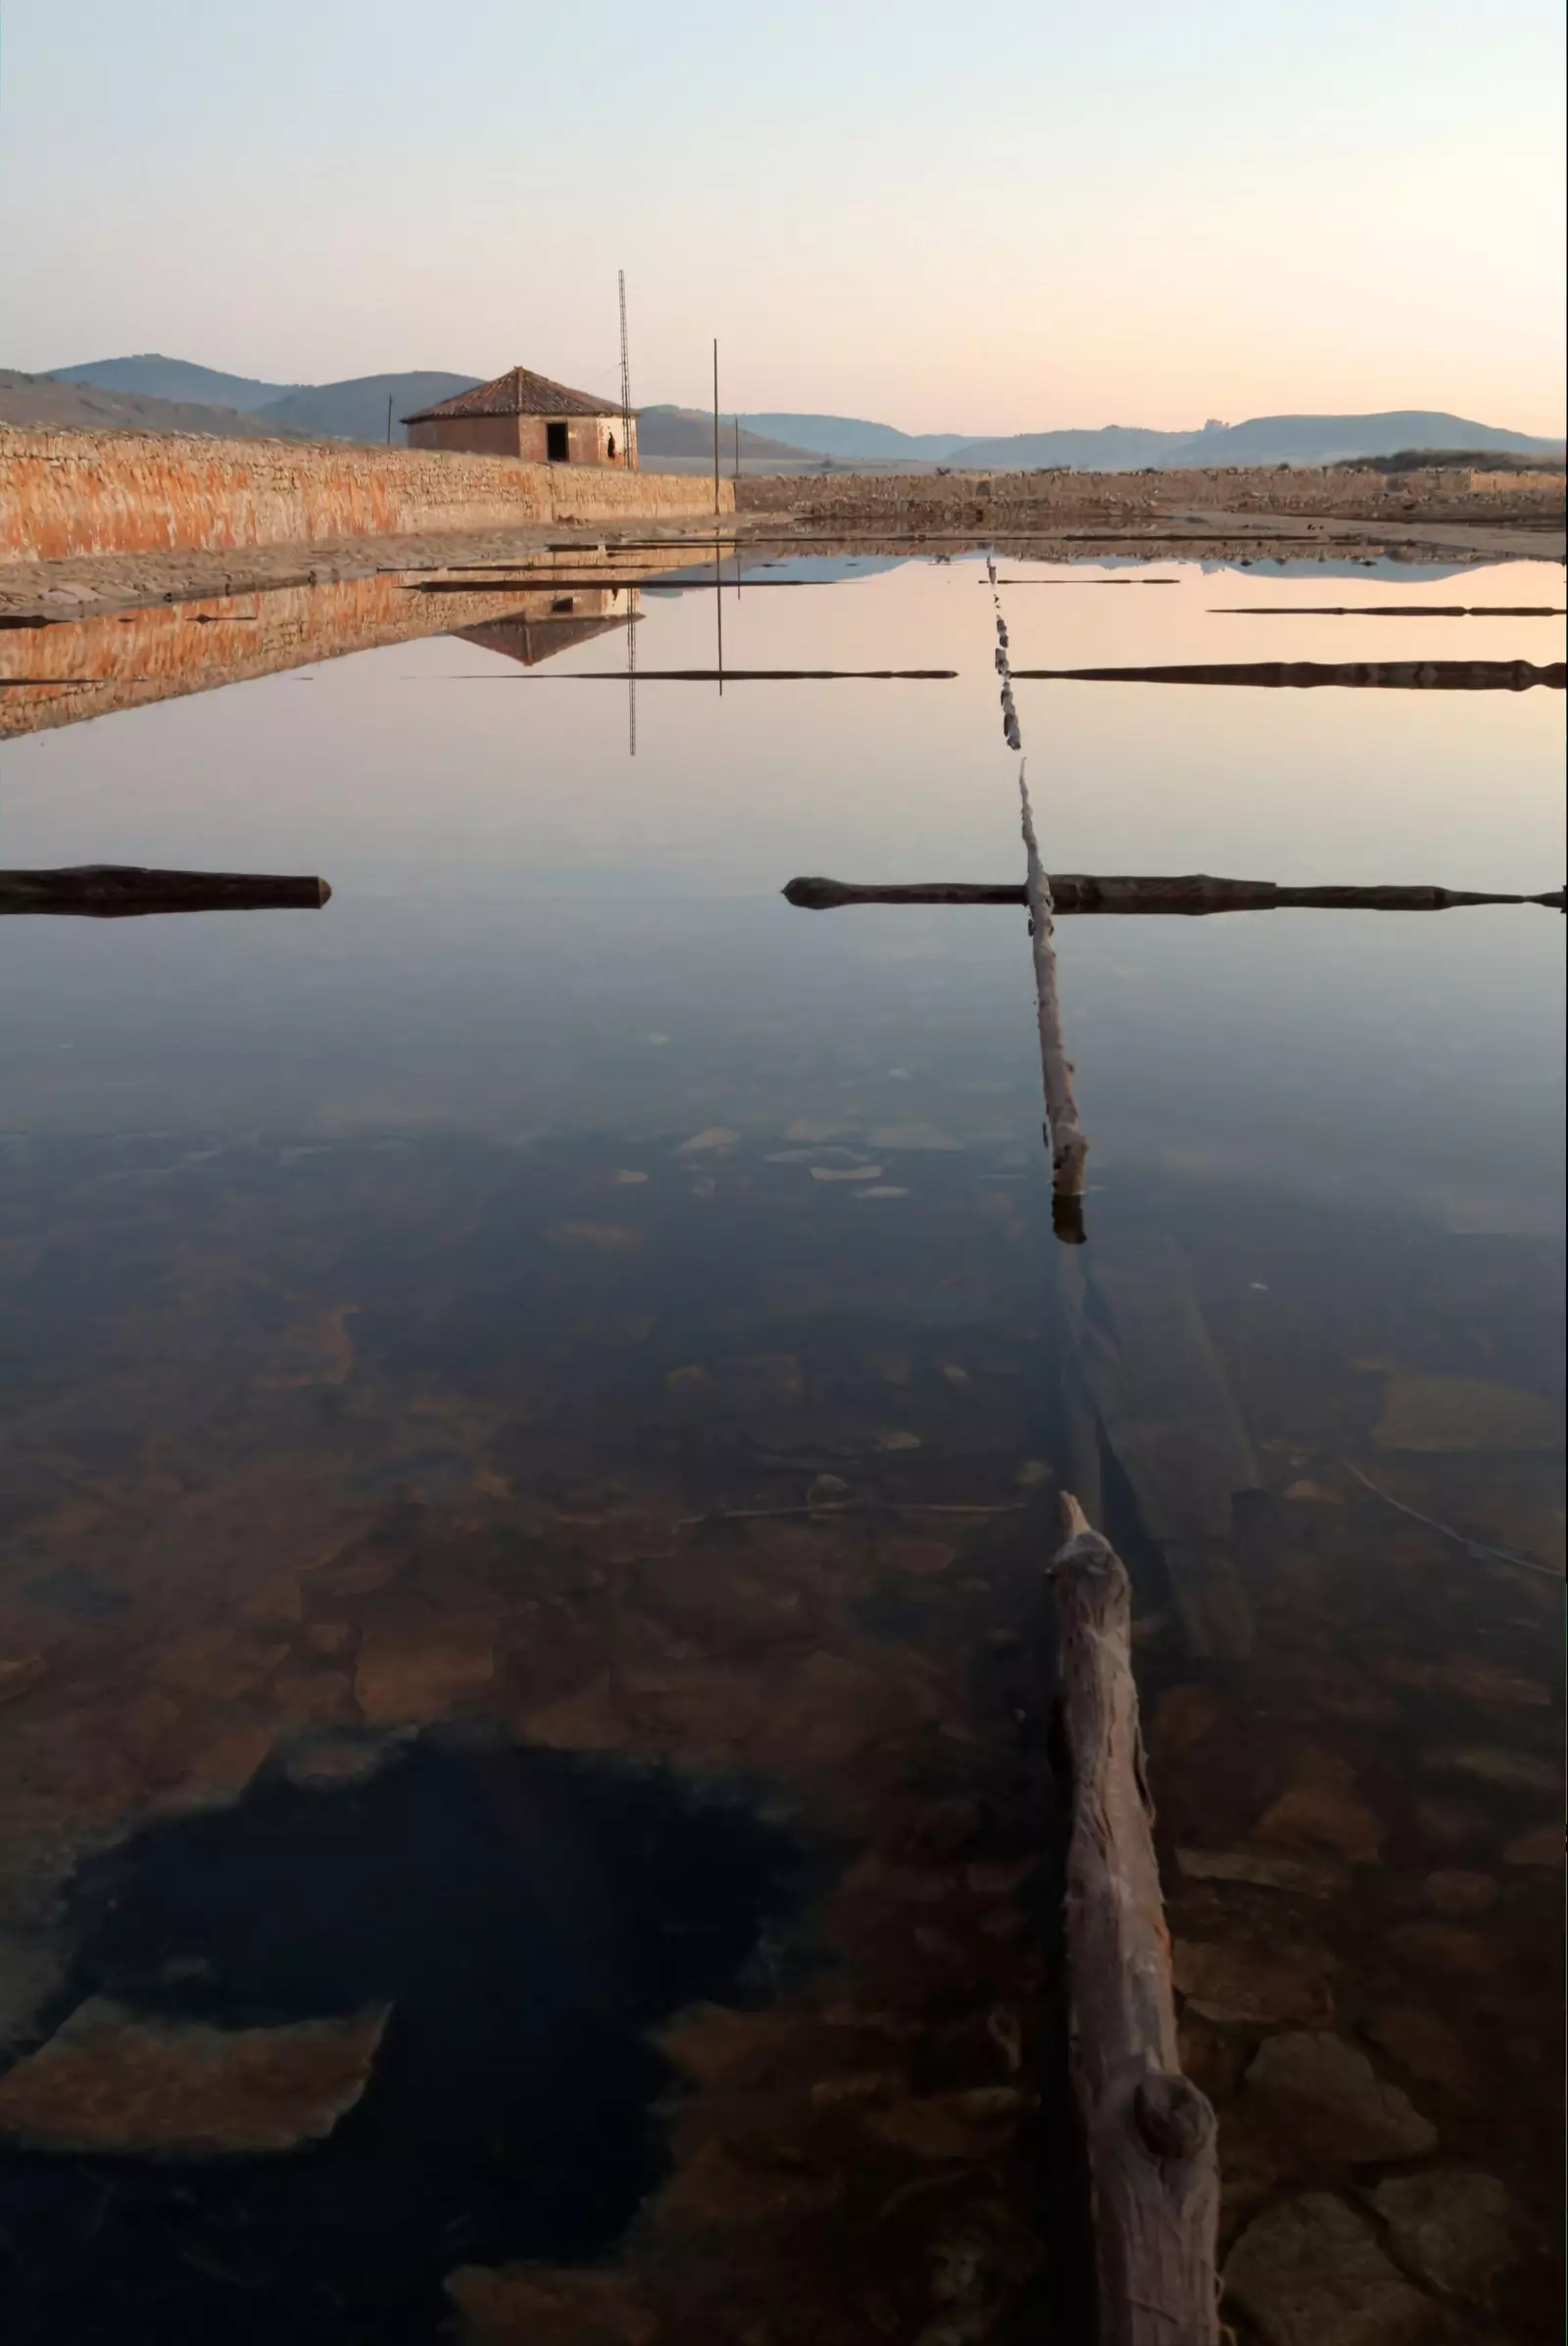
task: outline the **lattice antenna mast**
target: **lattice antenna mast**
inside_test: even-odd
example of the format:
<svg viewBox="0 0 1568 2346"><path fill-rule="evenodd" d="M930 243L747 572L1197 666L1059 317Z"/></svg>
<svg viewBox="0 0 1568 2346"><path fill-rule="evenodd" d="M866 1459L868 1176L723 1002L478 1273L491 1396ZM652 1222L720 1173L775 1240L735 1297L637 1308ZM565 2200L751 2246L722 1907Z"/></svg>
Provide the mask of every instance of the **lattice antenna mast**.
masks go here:
<svg viewBox="0 0 1568 2346"><path fill-rule="evenodd" d="M623 462L629 466L631 463L631 410L625 278L622 269L618 271L620 376Z"/></svg>

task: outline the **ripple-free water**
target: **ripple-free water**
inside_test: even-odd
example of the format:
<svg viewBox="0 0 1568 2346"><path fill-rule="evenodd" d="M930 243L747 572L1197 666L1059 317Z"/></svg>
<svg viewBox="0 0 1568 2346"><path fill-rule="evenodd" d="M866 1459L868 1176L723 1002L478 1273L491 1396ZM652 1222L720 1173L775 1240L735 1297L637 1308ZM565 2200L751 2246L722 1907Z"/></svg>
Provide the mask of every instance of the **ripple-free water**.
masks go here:
<svg viewBox="0 0 1568 2346"><path fill-rule="evenodd" d="M25 2052L73 1978L72 1866L180 1807L224 1803L314 1736L413 1734L449 1717L733 1788L813 1846L862 1903L800 1922L817 1970L907 2030L855 2047L866 2106L832 2100L832 2155L791 2132L789 2223L810 2221L846 2340L931 2319L919 2247L980 2199L1029 2232L1028 2150L930 2201L883 2103L1012 2080L964 2013L1053 2010L1022 1938L966 1907L900 1906L921 1804L972 1804L983 1861L1049 1831L1039 1806L1039 1564L1052 1539L1056 1330L1029 963L1021 914L968 909L791 910L777 893L799 871L867 882L1018 876L1015 763L1002 744L981 562L782 562L798 593L643 598L641 669L729 664L958 669L955 682L666 684L615 685L565 682L564 669L625 670L623 628L531 667L439 635L8 742L0 770L4 861L319 872L334 890L322 912L0 921L3 1630L13 2041ZM1238 1539L1259 1637L1248 1663L1195 1664L1145 1557L1140 1654L1173 1934L1236 1952L1241 1988L1188 2008L1189 2057L1221 2107L1234 2229L1301 2188L1343 2190L1381 2172L1248 2134L1245 2067L1267 2031L1340 2032L1438 2126L1437 2164L1502 2179L1517 2246L1470 2294L1520 2339L1552 2335L1560 1956L1560 1591L1486 1547L1561 1571L1561 917L1529 907L1404 915L1311 912L1060 922L1061 1004L1092 1150L1090 1250L1174 1238L1264 1473ZM1560 884L1560 695L1277 692L1020 683L1017 693L1045 858L1057 869L1538 890ZM1016 667L1255 659L1560 658L1555 621L1222 615L1220 604L1560 604L1552 565L1031 566L1060 591L1004 593ZM1016 2242L993 2254L1000 2302L1064 2302ZM729 2214L723 2253L761 2286L782 2236ZM122 2234L108 2217L70 2243L72 2271ZM887 2160L870 2212L851 2207L863 2160ZM781 2084L752 2092L777 2137Z"/></svg>

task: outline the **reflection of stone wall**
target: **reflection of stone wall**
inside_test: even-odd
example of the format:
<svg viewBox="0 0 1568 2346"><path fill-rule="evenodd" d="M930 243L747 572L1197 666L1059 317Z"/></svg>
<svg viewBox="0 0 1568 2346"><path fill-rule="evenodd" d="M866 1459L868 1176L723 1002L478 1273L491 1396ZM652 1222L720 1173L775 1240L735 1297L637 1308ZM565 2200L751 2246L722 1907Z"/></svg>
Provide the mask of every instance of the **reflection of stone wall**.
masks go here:
<svg viewBox="0 0 1568 2346"><path fill-rule="evenodd" d="M0 631L0 738L18 736L348 654L438 633L469 633L483 623L513 618L548 622L553 597L493 591L431 596L409 592L392 576L373 576L172 607L161 605L39 628ZM602 589L573 598L581 607L612 614L600 623L615 623ZM615 599L623 616L635 605L635 589ZM64 676L74 680L62 686L40 681ZM24 688L28 678L40 679L35 691Z"/></svg>
<svg viewBox="0 0 1568 2346"><path fill-rule="evenodd" d="M504 458L400 449L308 446L273 441L219 442L192 436L64 430L42 431L0 425L0 562L61 560L80 556L185 549L208 551L451 529L626 516L711 516L713 485L704 478L625 472L619 466L529 464ZM733 511L733 484L720 482L720 511Z"/></svg>
<svg viewBox="0 0 1568 2346"><path fill-rule="evenodd" d="M1195 509L1266 514L1317 514L1375 518L1469 516L1483 512L1491 522L1510 517L1502 507L1534 520L1561 517L1564 490L1560 475L1512 475L1513 497L1490 487L1495 476L1471 473L1470 468L1429 469L1395 475L1336 467L1225 467L1139 472L1045 471L904 475L862 474L747 477L736 487L736 510L832 517L910 510L972 521L1002 509L1047 510L1119 519Z"/></svg>

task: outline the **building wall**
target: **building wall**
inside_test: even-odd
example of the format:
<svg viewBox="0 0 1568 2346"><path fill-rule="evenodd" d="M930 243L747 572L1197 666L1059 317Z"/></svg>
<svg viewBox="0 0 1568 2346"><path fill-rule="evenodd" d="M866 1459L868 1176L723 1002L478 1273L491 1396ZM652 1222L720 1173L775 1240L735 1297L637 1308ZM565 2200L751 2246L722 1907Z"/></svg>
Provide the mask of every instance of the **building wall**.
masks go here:
<svg viewBox="0 0 1568 2346"><path fill-rule="evenodd" d="M515 458L519 451L519 426L529 420L513 416L461 416L410 423L407 428L407 445L412 449Z"/></svg>
<svg viewBox="0 0 1568 2346"><path fill-rule="evenodd" d="M35 430L0 424L0 562L34 562L96 555L297 545L362 537L631 516L710 516L712 485L699 478L623 471L619 465L530 464L484 454L317 446L271 441L217 441L194 436L84 430ZM721 483L720 512L733 512L733 486Z"/></svg>
<svg viewBox="0 0 1568 2346"><path fill-rule="evenodd" d="M411 423L407 428L409 447L424 450L520 457L526 463L546 464L549 460L549 418L542 416L459 416ZM619 415L561 418L567 426L568 463L578 464L622 466L624 430ZM631 426L632 462L635 470L636 419ZM615 454L609 453L613 439Z"/></svg>

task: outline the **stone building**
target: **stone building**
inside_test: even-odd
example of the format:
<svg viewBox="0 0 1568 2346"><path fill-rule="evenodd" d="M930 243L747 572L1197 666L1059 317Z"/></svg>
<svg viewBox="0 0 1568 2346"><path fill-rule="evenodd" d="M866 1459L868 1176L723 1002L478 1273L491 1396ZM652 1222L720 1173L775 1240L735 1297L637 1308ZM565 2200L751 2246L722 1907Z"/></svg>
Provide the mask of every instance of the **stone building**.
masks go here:
<svg viewBox="0 0 1568 2346"><path fill-rule="evenodd" d="M518 365L499 377L403 419L411 448L520 457L527 462L637 467L636 419L631 418L628 431L618 405L563 385Z"/></svg>

